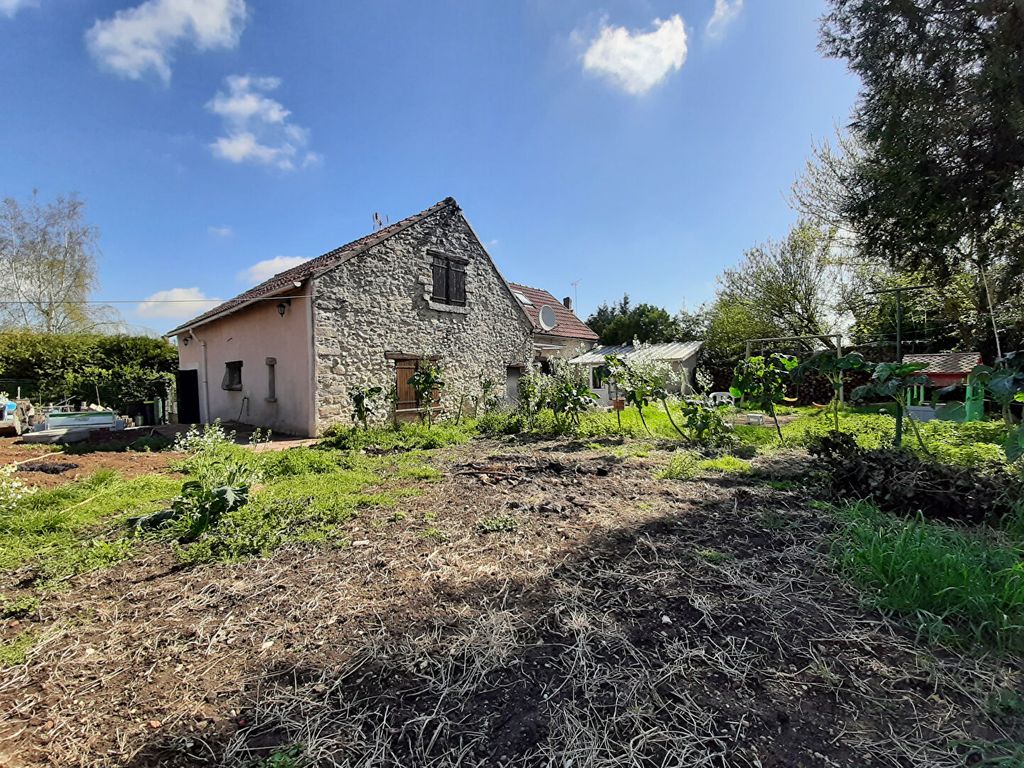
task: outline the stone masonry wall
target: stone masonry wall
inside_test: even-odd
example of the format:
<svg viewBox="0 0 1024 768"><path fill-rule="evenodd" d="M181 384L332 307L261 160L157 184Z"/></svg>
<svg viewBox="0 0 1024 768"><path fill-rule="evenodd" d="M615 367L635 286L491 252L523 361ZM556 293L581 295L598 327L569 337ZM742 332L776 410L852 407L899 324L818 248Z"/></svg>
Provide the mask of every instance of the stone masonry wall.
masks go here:
<svg viewBox="0 0 1024 768"><path fill-rule="evenodd" d="M481 378L493 378L499 392L503 391L508 366L529 366L533 355L531 326L459 210L453 207L445 208L315 279L313 320L316 386L316 427L319 434L334 423L351 424L350 387L382 386L387 393L395 386L394 362L385 355L399 353L410 356L437 357L444 371L445 386L441 396L442 415L454 415L464 394L469 408L469 397L479 391ZM430 249L466 258L466 307L452 307L430 301L432 278ZM391 405L381 398L376 422L382 423L391 417Z"/></svg>

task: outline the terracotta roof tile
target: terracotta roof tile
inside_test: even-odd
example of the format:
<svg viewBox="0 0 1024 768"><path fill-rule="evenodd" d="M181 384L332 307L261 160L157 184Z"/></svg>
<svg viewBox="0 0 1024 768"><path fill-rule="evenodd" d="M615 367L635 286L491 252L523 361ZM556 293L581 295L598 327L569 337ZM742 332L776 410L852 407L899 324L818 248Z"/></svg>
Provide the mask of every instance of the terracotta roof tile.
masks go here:
<svg viewBox="0 0 1024 768"><path fill-rule="evenodd" d="M934 353L908 354L904 355L904 361L910 363L925 363L928 367L921 372L927 374L968 374L977 365L981 363L981 356L976 352L948 352L946 353Z"/></svg>
<svg viewBox="0 0 1024 768"><path fill-rule="evenodd" d="M260 284L228 300L168 332L165 336L172 336L189 327L201 324L221 315L228 314L254 300L273 295L291 286L294 282L306 280L317 273L380 243L407 228L450 206L458 207L454 198L449 197L423 211L330 251L324 254L277 274Z"/></svg>
<svg viewBox="0 0 1024 768"><path fill-rule="evenodd" d="M549 335L593 341L597 341L599 337L569 309L547 291L515 283L509 283L511 290L525 296L532 304L521 304L534 327L534 332ZM555 313L556 325L551 330L545 330L541 325L539 319L540 308L544 305L550 305Z"/></svg>

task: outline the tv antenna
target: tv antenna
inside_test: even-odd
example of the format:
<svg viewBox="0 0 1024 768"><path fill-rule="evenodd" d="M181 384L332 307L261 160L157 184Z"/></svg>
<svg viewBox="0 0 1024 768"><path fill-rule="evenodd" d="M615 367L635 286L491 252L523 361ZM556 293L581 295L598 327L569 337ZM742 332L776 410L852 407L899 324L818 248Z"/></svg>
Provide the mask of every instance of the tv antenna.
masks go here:
<svg viewBox="0 0 1024 768"><path fill-rule="evenodd" d="M576 279L578 280L571 281L570 284L573 290L573 306L576 307L578 306L578 287L581 281L580 279Z"/></svg>
<svg viewBox="0 0 1024 768"><path fill-rule="evenodd" d="M389 221L387 216L378 212L374 212L372 217L373 219L373 231L376 232L388 225Z"/></svg>

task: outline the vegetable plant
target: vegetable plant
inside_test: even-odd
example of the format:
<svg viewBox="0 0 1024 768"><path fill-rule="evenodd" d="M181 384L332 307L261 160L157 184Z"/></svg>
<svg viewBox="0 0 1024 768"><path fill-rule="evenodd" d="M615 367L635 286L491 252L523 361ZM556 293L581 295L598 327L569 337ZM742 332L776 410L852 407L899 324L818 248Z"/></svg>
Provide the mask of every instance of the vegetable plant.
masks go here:
<svg viewBox="0 0 1024 768"><path fill-rule="evenodd" d="M839 407L845 373L867 369L868 365L863 356L855 352L843 356L834 350L824 350L815 354L794 368L792 374L793 380L798 383L804 381L809 374L816 373L824 377L832 384L833 394L831 402L834 420L834 428L836 432L840 431L840 414Z"/></svg>
<svg viewBox="0 0 1024 768"><path fill-rule="evenodd" d="M486 412L497 408L499 404L499 400L495 394L496 387L496 383L492 378L485 377L480 380L480 392L472 397L475 416L479 414L481 407Z"/></svg>
<svg viewBox="0 0 1024 768"><path fill-rule="evenodd" d="M850 395L855 399L862 399L869 396L875 396L890 399L900 405L900 412L906 416L922 450L927 454L929 453L916 422L907 410L910 390L914 387L930 383L928 377L920 372L928 365L924 363L881 363L875 366L870 380L867 384L857 387ZM896 446L900 447L903 440L898 418L896 434Z"/></svg>
<svg viewBox="0 0 1024 768"><path fill-rule="evenodd" d="M730 387L730 394L755 408L766 410L772 418L776 428L780 442L784 441L776 410L776 405L790 399L785 397L786 387L790 380L792 372L799 363L795 357L779 353L774 353L767 357L757 356L741 361L734 370L733 381Z"/></svg>
<svg viewBox="0 0 1024 768"><path fill-rule="evenodd" d="M525 415L528 425L532 427L536 415L544 408L546 400L546 376L536 371L529 371L520 378L517 386L519 406Z"/></svg>
<svg viewBox="0 0 1024 768"><path fill-rule="evenodd" d="M432 409L435 396L445 385L442 368L436 363L431 363L420 367L409 377L409 383L417 395L417 402L422 410L423 417L429 427L432 423Z"/></svg>
<svg viewBox="0 0 1024 768"><path fill-rule="evenodd" d="M729 427L723 415L724 406L716 406L701 398L699 399L684 400L681 405L685 425L695 441L712 445L718 445L724 442L729 434Z"/></svg>
<svg viewBox="0 0 1024 768"><path fill-rule="evenodd" d="M636 360L629 362L622 356L608 354L604 359L609 378L613 381L622 394L625 401L637 409L642 424L650 435L651 431L644 418L643 409L654 401L661 403L672 426L682 437L687 436L673 418L668 402L668 387L673 375L671 369L666 365L652 361ZM636 345L637 350L642 350L642 345Z"/></svg>
<svg viewBox="0 0 1024 768"><path fill-rule="evenodd" d="M375 414L375 406L374 401L382 394L383 390L379 385L366 388L356 387L350 390L348 394L353 407L352 421L362 426L364 430L368 429L368 419Z"/></svg>
<svg viewBox="0 0 1024 768"><path fill-rule="evenodd" d="M581 367L564 363L557 366L552 376L546 394L546 402L559 420L566 416L573 430L579 426L580 415L592 407L597 396L590 388L586 380Z"/></svg>

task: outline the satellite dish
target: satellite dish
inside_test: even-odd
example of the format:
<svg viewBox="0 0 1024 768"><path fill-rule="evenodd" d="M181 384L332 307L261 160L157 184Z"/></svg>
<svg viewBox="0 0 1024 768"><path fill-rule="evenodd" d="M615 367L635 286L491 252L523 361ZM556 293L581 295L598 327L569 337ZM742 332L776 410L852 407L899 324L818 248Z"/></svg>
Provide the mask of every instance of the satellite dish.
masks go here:
<svg viewBox="0 0 1024 768"><path fill-rule="evenodd" d="M548 305L543 305L539 311L539 322L543 330L548 331L552 330L557 324L555 313L552 307Z"/></svg>

